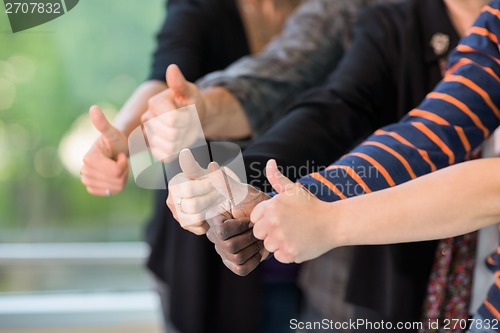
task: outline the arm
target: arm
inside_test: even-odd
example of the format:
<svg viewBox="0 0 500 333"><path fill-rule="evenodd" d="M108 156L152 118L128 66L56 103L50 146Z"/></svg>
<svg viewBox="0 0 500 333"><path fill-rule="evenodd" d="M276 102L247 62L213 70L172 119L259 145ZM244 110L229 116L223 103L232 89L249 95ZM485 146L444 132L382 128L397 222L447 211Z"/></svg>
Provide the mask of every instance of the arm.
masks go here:
<svg viewBox="0 0 500 333"><path fill-rule="evenodd" d="M336 66L350 39L352 23L358 10L368 3L375 2L356 0L351 1L309 0L304 2L288 20L281 35L275 38L263 52L255 56L244 57L225 70L212 73L196 82L206 95L207 103L216 106L217 92L231 96L236 100L229 105L217 105L217 109L210 108L207 112L224 117L238 113L244 120L247 115L253 131L258 134L278 117L280 112L298 95L309 88L321 84ZM222 132L225 128L219 128Z"/></svg>
<svg viewBox="0 0 500 333"><path fill-rule="evenodd" d="M324 81L326 77L336 66L350 38L352 22L358 10L368 3L377 1L356 0L350 1L309 0L305 2L289 20L282 35L276 38L263 53L252 57L247 57L231 66L227 71L211 74L198 83L202 89L201 91L189 81L184 84L190 87L184 93L183 98L196 104L205 135L213 137L240 138L262 133L266 127L273 123L293 98L305 90ZM158 110L174 110L176 105L173 97L176 93L169 92L165 96L163 105L158 105ZM365 73L358 69L358 77ZM326 100L326 94L318 99ZM333 104L326 103L325 109ZM334 17L336 24L331 24ZM351 65L357 62L352 60Z"/></svg>
<svg viewBox="0 0 500 333"><path fill-rule="evenodd" d="M82 178L82 183L86 186L89 193L102 196L121 192L125 186L128 175L128 164L126 158L128 154L128 143L127 138L131 131L141 124L141 116L147 111L149 99L167 88L165 81L165 69L169 63L177 62L188 70L188 74L194 79L201 75L198 63L200 59L200 50L203 46L202 41L203 21L198 17L204 14L190 2L169 1L168 9L169 14L158 36L158 49L155 54L152 73L150 79L137 88L122 108L114 121L114 127L109 123L100 110L93 107L90 113L93 124L101 133L100 137L96 140L85 156L83 166L81 170ZM185 29L181 29L181 24L190 25ZM190 33L192 38L185 38L187 33Z"/></svg>
<svg viewBox="0 0 500 333"><path fill-rule="evenodd" d="M204 102L203 106L199 107L198 106L203 103L196 103L201 115L204 115L200 119L206 136L214 138L221 137L230 139L235 137L235 139L248 137L252 135L252 129L246 112L239 100L233 94L223 87L213 87L207 89L202 92L202 98Z"/></svg>
<svg viewBox="0 0 500 333"><path fill-rule="evenodd" d="M146 112L148 105L148 100L154 96L167 88L165 81L149 80L140 85L129 98L115 118L113 122L115 127L128 137L129 134L136 128L141 125L140 117Z"/></svg>
<svg viewBox="0 0 500 333"><path fill-rule="evenodd" d="M148 100L168 88L165 82L165 70L171 64L177 64L183 71L188 80L194 80L202 75L202 51L204 47L204 31L206 27L206 20L202 20L203 10L197 7L193 1L175 1L167 1L167 15L161 28L157 35L157 47L153 55L151 71L148 81L140 85L124 105L114 120L115 127L128 136L132 130L141 124L140 118L148 110Z"/></svg>
<svg viewBox="0 0 500 333"><path fill-rule="evenodd" d="M203 51L205 46L206 32L209 27L207 21L211 19L212 13L210 6L206 6L201 8L197 1L189 0L168 0L167 4L165 20L156 37L156 49L153 54L150 79L161 81L165 81L165 70L171 64L177 64L183 72L187 79L191 81L198 79L203 73ZM214 2L207 1L210 4Z"/></svg>
<svg viewBox="0 0 500 333"><path fill-rule="evenodd" d="M208 239L214 243L216 251L222 258L225 265L238 275L247 275L269 254L265 250L262 241L256 239L252 232L252 225L249 218L251 210L257 203L269 199L267 195L248 185L239 183L238 177L226 168L220 169L217 164L212 162L207 169L202 169L196 161L188 149L180 151L179 162L183 172L172 178L169 183L169 190L170 194L166 203L183 228L198 235L206 233ZM223 242L231 237L232 242Z"/></svg>
<svg viewBox="0 0 500 333"><path fill-rule="evenodd" d="M416 177L465 160L473 153L499 124L500 91L499 87L500 65L500 57L498 43L493 35L500 36L499 19L495 14L499 10L490 8L480 16L470 33L450 56L450 69L443 80L425 100L398 123L377 131L362 144L321 173L313 174L300 180L305 187L315 188L313 192L322 200L334 201L359 194L371 192L405 182ZM491 31L490 35L484 36L485 31Z"/></svg>
<svg viewBox="0 0 500 333"><path fill-rule="evenodd" d="M500 221L500 158L488 158L464 163L441 170L393 188L335 203L329 203L329 211L337 215L332 230L332 243L336 246L360 244L382 244L428 240L445 238L467 233ZM389 202L391 203L391 209L379 209Z"/></svg>
<svg viewBox="0 0 500 333"><path fill-rule="evenodd" d="M284 262L309 260L318 256L335 246L355 243L370 244L433 238L466 232L497 220L498 216L496 197L498 190L498 175L494 175L495 170L485 171L489 167L498 166L498 160L480 161L451 168L419 181L412 182L399 189L373 194L331 205L321 201L334 201L387 188L463 160L499 125L500 91L499 87L500 61L498 42L495 36L500 36L500 30L498 26L500 1L495 1L481 15L470 32L451 56L452 66L445 78L418 108L414 110L399 123L378 131L363 144L322 172L304 178L299 181L309 192L302 189L285 195L279 194L274 198L257 206L252 214L252 221L256 223L254 233L257 238L265 239L266 248L270 251L279 251L275 255ZM279 184L289 182L271 166L270 181ZM318 212L337 214L340 224L335 224L335 216L328 218L318 218ZM396 204L393 210L380 210L381 205L386 204L389 199ZM366 227L371 234L354 235L345 229L352 227L355 233ZM415 224L424 217L434 230ZM487 197L482 203L477 203L484 190L488 190ZM446 204L455 211L447 211L439 204ZM440 176L446 178L446 188L442 186ZM310 225L297 226L305 220L310 221ZM475 207L468 212L464 211L468 207ZM402 224L395 228L396 221ZM468 206L473 202L479 206ZM444 223L441 219L451 219Z"/></svg>
<svg viewBox="0 0 500 333"><path fill-rule="evenodd" d="M312 259L337 247L352 245L371 245L421 241L445 238L464 234L498 222L500 218L500 158L491 158L463 163L446 168L395 187L364 195L330 203L319 200L280 174L273 162L269 163L267 171L271 182L279 194L272 199L259 204L252 212L251 219L255 223L254 234L257 238L264 240L264 246L281 262L301 262Z"/></svg>
<svg viewBox="0 0 500 333"><path fill-rule="evenodd" d="M280 160L290 162L285 164L290 171L303 170L302 166L311 161L324 166L332 160L332 156L340 156L357 141L375 130L382 121L380 114L384 107L384 101L396 100L390 79L391 67L397 55L385 51L396 47L390 43L398 43L390 32L392 27L382 23L390 21L391 13L376 11L373 16L375 9L364 14L351 48L345 57L341 65L326 85L307 93L295 109L245 151L247 172L253 172L248 178L255 184L254 176L262 175L259 157L278 156ZM234 239L223 239L221 243L230 244ZM396 108L390 104L391 110ZM171 195L175 194L172 189Z"/></svg>

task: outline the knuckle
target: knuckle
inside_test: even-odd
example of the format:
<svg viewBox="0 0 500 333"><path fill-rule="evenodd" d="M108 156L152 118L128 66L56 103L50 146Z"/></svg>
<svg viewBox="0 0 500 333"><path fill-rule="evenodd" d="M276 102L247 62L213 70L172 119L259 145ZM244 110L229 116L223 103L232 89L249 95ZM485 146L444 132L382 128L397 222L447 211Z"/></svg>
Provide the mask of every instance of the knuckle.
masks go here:
<svg viewBox="0 0 500 333"><path fill-rule="evenodd" d="M154 103L153 101L154 97L150 98L147 102L148 109L148 113L150 113L152 108L153 108Z"/></svg>
<svg viewBox="0 0 500 333"><path fill-rule="evenodd" d="M227 233L225 229L222 225L216 225L214 226L215 232L216 237L222 240L227 240Z"/></svg>
<svg viewBox="0 0 500 333"><path fill-rule="evenodd" d="M221 249L220 244L216 243L214 243L214 247L216 252L222 259L224 263L229 263L228 259L227 261L227 256L225 252Z"/></svg>
<svg viewBox="0 0 500 333"><path fill-rule="evenodd" d="M244 244L241 240L232 240L230 239L224 242L228 243L227 244L227 249L229 253L235 254L242 249L248 246L247 242L245 240Z"/></svg>
<svg viewBox="0 0 500 333"><path fill-rule="evenodd" d="M291 262L290 258L284 253L280 252L275 252L274 255L277 261L278 261L282 263L287 263Z"/></svg>
<svg viewBox="0 0 500 333"><path fill-rule="evenodd" d="M244 276L248 275L250 271L247 267L248 266L242 265L235 265L233 268L233 272L238 275L240 276Z"/></svg>
<svg viewBox="0 0 500 333"><path fill-rule="evenodd" d="M231 260L231 261L237 265L240 265L244 263L244 261L242 261L242 255L240 254L234 254L236 255L232 255Z"/></svg>
<svg viewBox="0 0 500 333"><path fill-rule="evenodd" d="M196 235L200 235L204 234L204 230L201 225L188 225L184 227L182 227L186 230Z"/></svg>
<svg viewBox="0 0 500 333"><path fill-rule="evenodd" d="M191 222L186 220L187 219L180 219L180 221L179 221L181 226L184 230L188 230L189 232L189 229L196 226L196 224L192 223Z"/></svg>
<svg viewBox="0 0 500 333"><path fill-rule="evenodd" d="M193 188L194 186L194 184L190 181L186 181L184 186L182 186L182 196L185 197L190 198L195 197L194 192L195 192Z"/></svg>
<svg viewBox="0 0 500 333"><path fill-rule="evenodd" d="M88 155L90 154L86 154L83 158L83 162L86 166L87 165L90 163L91 159L92 158Z"/></svg>
<svg viewBox="0 0 500 333"><path fill-rule="evenodd" d="M201 227L196 227L198 228L194 228L190 231L193 233L199 236L204 234L205 232L205 230Z"/></svg>
<svg viewBox="0 0 500 333"><path fill-rule="evenodd" d="M280 220L279 216L275 213L273 213L269 218L269 224L273 227L278 227L280 224Z"/></svg>
<svg viewBox="0 0 500 333"><path fill-rule="evenodd" d="M189 213L199 215L201 212L200 205L199 201L195 198L193 198L189 200L186 200L186 205L184 206L184 210Z"/></svg>
<svg viewBox="0 0 500 333"><path fill-rule="evenodd" d="M194 197L191 203L191 211L196 213L200 213L203 211L203 207L202 203L199 198Z"/></svg>
<svg viewBox="0 0 500 333"><path fill-rule="evenodd" d="M263 223L257 223L253 228L253 235L258 239L262 239L264 234L264 228L262 224Z"/></svg>
<svg viewBox="0 0 500 333"><path fill-rule="evenodd" d="M234 251L235 246L231 243L235 242L232 239L228 240L223 240L219 238L217 238L217 243L220 249L224 251L225 253L232 254L237 251Z"/></svg>
<svg viewBox="0 0 500 333"><path fill-rule="evenodd" d="M204 224L206 221L205 222L205 218L204 214L200 213L196 214L192 214L193 218L193 219L195 222Z"/></svg>
<svg viewBox="0 0 500 333"><path fill-rule="evenodd" d="M208 210L210 211L207 211L207 215L210 215L207 221L212 228L214 229L214 233L218 232L217 231L217 227L218 227L222 224L223 220L223 217L212 210Z"/></svg>
<svg viewBox="0 0 500 333"><path fill-rule="evenodd" d="M240 252L233 255L233 262L234 262L239 265L242 265L246 260L245 255L242 253Z"/></svg>
<svg viewBox="0 0 500 333"><path fill-rule="evenodd" d="M167 207L172 211L176 209L173 208L175 208L172 200L170 199L171 197L169 196L166 202Z"/></svg>
<svg viewBox="0 0 500 333"><path fill-rule="evenodd" d="M226 242L225 240L226 250L227 252L233 254L237 253L239 249L237 242L233 241L231 241L227 240Z"/></svg>
<svg viewBox="0 0 500 333"><path fill-rule="evenodd" d="M150 111L153 111L158 105L161 101L161 95L156 95L152 97L148 100L148 107Z"/></svg>
<svg viewBox="0 0 500 333"><path fill-rule="evenodd" d="M283 248L283 254L286 259L290 262L294 261L294 260L297 256L297 251L292 247L288 245L285 245Z"/></svg>
<svg viewBox="0 0 500 333"><path fill-rule="evenodd" d="M257 252L261 252L261 251L265 250L264 242L261 240L260 240L255 243L256 245Z"/></svg>
<svg viewBox="0 0 500 333"><path fill-rule="evenodd" d="M209 241L215 244L214 233L212 228L209 228L206 234L207 237Z"/></svg>
<svg viewBox="0 0 500 333"><path fill-rule="evenodd" d="M121 174L122 176L122 171L120 167L117 166L113 167L113 168L111 172L111 176L116 179L120 178Z"/></svg>

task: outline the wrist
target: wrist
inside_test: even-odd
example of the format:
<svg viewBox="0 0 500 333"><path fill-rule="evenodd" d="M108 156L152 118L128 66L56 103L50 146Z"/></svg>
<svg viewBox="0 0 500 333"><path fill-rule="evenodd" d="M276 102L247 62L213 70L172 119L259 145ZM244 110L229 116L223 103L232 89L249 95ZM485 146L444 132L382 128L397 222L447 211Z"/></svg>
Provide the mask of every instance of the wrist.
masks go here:
<svg viewBox="0 0 500 333"><path fill-rule="evenodd" d="M349 216L350 209L349 208L349 200L341 200L334 202L322 202L327 206L325 211L328 213L324 215L328 221L327 228L326 228L329 241L332 249L343 246L350 245L351 243L351 231L350 224L352 220Z"/></svg>
<svg viewBox="0 0 500 333"><path fill-rule="evenodd" d="M221 97L219 87L210 87L200 91L200 95L199 102L200 106L197 107L199 116L203 128L209 127L209 119L214 119L219 112L221 104Z"/></svg>
<svg viewBox="0 0 500 333"><path fill-rule="evenodd" d="M203 103L203 112L202 125L206 136L218 138L227 138L238 139L250 137L252 133L251 127L245 111L237 98L230 91L223 87L216 86L207 88L201 92Z"/></svg>
<svg viewBox="0 0 500 333"><path fill-rule="evenodd" d="M127 138L134 129L141 125L141 116L148 110L148 100L168 88L165 82L154 80L150 80L143 83L139 86L125 103L113 121L113 126L116 128Z"/></svg>

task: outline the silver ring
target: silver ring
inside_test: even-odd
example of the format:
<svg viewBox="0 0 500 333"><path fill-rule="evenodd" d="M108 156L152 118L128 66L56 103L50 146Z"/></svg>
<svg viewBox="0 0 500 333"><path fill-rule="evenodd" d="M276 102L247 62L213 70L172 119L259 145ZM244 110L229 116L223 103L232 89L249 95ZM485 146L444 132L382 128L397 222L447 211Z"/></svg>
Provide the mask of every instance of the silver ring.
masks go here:
<svg viewBox="0 0 500 333"><path fill-rule="evenodd" d="M105 192L106 196L108 196L108 197L112 195L111 191L109 190L111 189L106 189Z"/></svg>
<svg viewBox="0 0 500 333"><path fill-rule="evenodd" d="M183 211L182 206L182 202L183 198L180 198L177 203L178 209L182 214L187 214L185 213L187 212Z"/></svg>

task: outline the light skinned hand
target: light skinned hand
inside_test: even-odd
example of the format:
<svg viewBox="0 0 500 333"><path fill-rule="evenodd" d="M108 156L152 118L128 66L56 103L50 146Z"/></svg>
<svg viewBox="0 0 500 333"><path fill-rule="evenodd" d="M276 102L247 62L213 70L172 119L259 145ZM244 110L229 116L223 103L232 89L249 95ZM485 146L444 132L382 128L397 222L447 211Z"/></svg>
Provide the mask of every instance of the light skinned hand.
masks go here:
<svg viewBox="0 0 500 333"><path fill-rule="evenodd" d="M330 235L333 231L335 216L328 216L324 214L327 210L328 203L320 201L299 185L292 182L279 171L275 160L269 160L266 166L266 174L269 181L278 194L271 199L261 203L252 211L251 221L255 224L253 230L255 237L264 241L264 245L267 250L274 253L275 258L282 263L300 263L320 256L332 248L328 241Z"/></svg>
<svg viewBox="0 0 500 333"><path fill-rule="evenodd" d="M166 202L174 217L182 227L198 235L203 234L208 230L206 219L217 215L229 209L232 217L236 218L249 217L252 209L259 202L268 198L268 196L252 187L235 180L236 176L228 169L221 169L217 163L213 162L205 169L200 166L189 149L183 149L179 155L179 162L182 172L178 174L169 181L169 194ZM231 193L228 195L228 188Z"/></svg>
<svg viewBox="0 0 500 333"><path fill-rule="evenodd" d="M85 185L89 193L98 196L105 196L121 192L125 186L128 177L129 169L127 158L128 148L128 142L126 136L120 131L111 125L98 106L92 106L89 111L90 118L95 128L101 133L98 139L94 143L84 157L83 161L83 165L80 171L82 183Z"/></svg>
<svg viewBox="0 0 500 333"><path fill-rule="evenodd" d="M148 104L148 110L143 114L141 118L152 154L155 158L164 162L169 162L175 159L177 155L182 149L187 148L198 139L203 139L204 137L201 125L206 108L204 99L196 85L186 80L177 65L170 65L166 71L166 83L169 88L149 99ZM176 110L195 104L197 112L190 112L186 109Z"/></svg>
<svg viewBox="0 0 500 333"><path fill-rule="evenodd" d="M169 208L172 212L174 217L184 229L198 235L205 234L209 227L206 221L206 215L208 210L215 206L224 199L215 189L208 178L209 170L202 168L197 162L189 149L183 149L179 155L179 163L183 172L176 175L169 181L168 188L168 197L166 203Z"/></svg>

